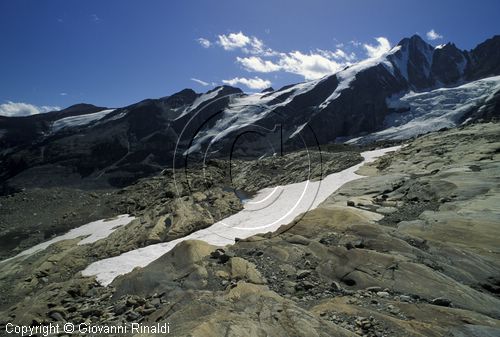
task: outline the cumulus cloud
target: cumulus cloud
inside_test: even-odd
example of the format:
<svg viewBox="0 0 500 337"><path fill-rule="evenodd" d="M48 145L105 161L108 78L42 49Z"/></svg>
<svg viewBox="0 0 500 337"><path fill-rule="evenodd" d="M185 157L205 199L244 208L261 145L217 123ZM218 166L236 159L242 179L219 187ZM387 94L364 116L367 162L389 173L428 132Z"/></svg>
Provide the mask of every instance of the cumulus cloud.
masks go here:
<svg viewBox="0 0 500 337"><path fill-rule="evenodd" d="M389 51L391 46L387 38L383 37L376 38L377 44L363 44L355 40L350 41L346 44L340 43L336 43L335 49L331 50L318 49L307 51L302 51L298 50L287 52L276 51L266 46L263 41L256 37L247 35L241 32L218 35L217 45L228 51L238 51L248 55L241 55L236 57L236 63L240 64L242 68L249 72L264 73L269 73L282 71L295 74L304 77L305 80L311 80L320 78L334 73L360 60L356 54L351 50L354 48L363 48L369 57L378 57ZM232 80L225 80L234 83L246 84L238 80L241 78L235 78Z"/></svg>
<svg viewBox="0 0 500 337"><path fill-rule="evenodd" d="M218 43L226 50L232 50L245 47L246 45L250 43L250 38L241 32L237 33L232 33L228 35L220 35L218 36L219 40Z"/></svg>
<svg viewBox="0 0 500 337"><path fill-rule="evenodd" d="M368 56L368 57L373 58L379 57L390 50L390 43L387 38L383 37L377 37L376 40L378 43L378 45L363 44L363 48L365 49Z"/></svg>
<svg viewBox="0 0 500 337"><path fill-rule="evenodd" d="M432 41L433 40L442 39L443 37L443 36L439 34L433 29L432 29L426 33L427 39Z"/></svg>
<svg viewBox="0 0 500 337"><path fill-rule="evenodd" d="M251 78L235 77L235 78L227 80L223 80L222 82L229 85L233 86L237 86L239 84L245 85L247 87L251 89L257 89L261 90L267 88L271 86L271 82L268 80L262 79L256 76L257 77Z"/></svg>
<svg viewBox="0 0 500 337"><path fill-rule="evenodd" d="M279 71L283 71L303 76L305 80L317 79L329 74L331 74L341 69L351 63L347 62L354 60L356 56L352 53L348 54L338 49L336 52L320 50L306 54L299 51L295 51L287 53L280 53L275 57L275 61L265 60L260 57L255 56L247 57L237 57L237 62L242 65L245 70L252 72L257 72L266 73Z"/></svg>
<svg viewBox="0 0 500 337"><path fill-rule="evenodd" d="M346 61L354 61L358 58L354 52L348 53L347 53L339 48L334 51L317 49L317 52L321 55L329 59L334 59Z"/></svg>
<svg viewBox="0 0 500 337"><path fill-rule="evenodd" d="M203 38L198 38L197 41L201 46L205 48L209 48L210 47L212 43L207 39Z"/></svg>
<svg viewBox="0 0 500 337"><path fill-rule="evenodd" d="M203 86L207 86L211 84L209 83L204 81L196 78L191 78L190 80L195 82Z"/></svg>
<svg viewBox="0 0 500 337"><path fill-rule="evenodd" d="M329 74L334 73L342 69L345 64L338 62L318 53L313 53L305 54L299 51L294 51L289 53L281 55L279 62L281 67L284 71L303 76L307 80L317 79Z"/></svg>
<svg viewBox="0 0 500 337"><path fill-rule="evenodd" d="M60 110L61 108L57 106L36 106L31 104L18 102L14 102L8 101L9 102L0 105L0 115L9 117L28 116L51 111Z"/></svg>
<svg viewBox="0 0 500 337"><path fill-rule="evenodd" d="M231 51L239 49L245 53L250 54L272 55L273 51L265 47L263 41L254 36L248 36L241 32L235 33L231 33L227 35L219 35L217 43L225 50Z"/></svg>
<svg viewBox="0 0 500 337"><path fill-rule="evenodd" d="M247 71L252 71L265 73L278 71L281 70L281 66L269 60L263 60L261 57L253 56L250 57L237 57L237 62L241 64Z"/></svg>

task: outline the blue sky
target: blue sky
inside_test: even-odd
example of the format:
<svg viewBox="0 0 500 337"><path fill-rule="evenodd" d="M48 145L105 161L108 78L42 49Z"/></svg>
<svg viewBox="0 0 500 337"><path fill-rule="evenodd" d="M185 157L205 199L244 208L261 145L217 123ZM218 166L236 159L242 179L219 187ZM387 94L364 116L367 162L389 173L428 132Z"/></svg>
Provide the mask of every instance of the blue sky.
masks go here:
<svg viewBox="0 0 500 337"><path fill-rule="evenodd" d="M146 98L166 96L188 87L202 93L222 83L235 85L246 91L259 91L270 84L275 88L321 76L353 62L381 52L408 36L417 33L434 45L452 41L460 48L469 49L499 32L500 1L400 1L334 1L330 0L286 1L259 0L245 1L230 0L198 1L126 1L0 0L0 109L14 103L33 107L33 113L83 102L110 107L124 106Z"/></svg>

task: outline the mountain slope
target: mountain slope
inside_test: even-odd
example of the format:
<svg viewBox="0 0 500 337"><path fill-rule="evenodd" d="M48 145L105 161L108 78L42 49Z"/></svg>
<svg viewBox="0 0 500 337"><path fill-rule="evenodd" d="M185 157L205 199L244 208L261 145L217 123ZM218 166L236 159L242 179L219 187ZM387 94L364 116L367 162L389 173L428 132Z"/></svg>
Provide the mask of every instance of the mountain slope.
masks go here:
<svg viewBox="0 0 500 337"><path fill-rule="evenodd" d="M252 94L245 94L239 89L227 86L217 87L201 95L187 89L168 97L147 100L125 107L112 110L88 105L78 105L59 112L20 118L0 118L0 182L21 186L28 184L43 185L66 184L77 177L77 183L102 186L123 186L160 170L166 166L199 164L202 160L229 155L260 157L302 148L317 148L321 145L383 131L387 127L401 126L389 123L398 119L408 122L413 118L423 118L432 121L413 110L395 117L398 109L389 103L395 96L411 102L411 92L436 94L433 89L459 87L464 99L457 101L453 109L471 108L461 114L465 118L443 125L448 127L465 121L498 118L498 90L494 81L479 82L469 87L463 84L500 74L500 36L496 36L482 43L470 51L461 51L452 42L434 48L415 35L399 42L392 50L378 58L365 60L321 79ZM489 100L474 100L477 104L469 106L466 98L477 94L474 88L488 86ZM58 175L55 179L46 173L57 169ZM25 177L37 175L38 179L28 182ZM396 139L413 136L414 132L405 136L388 138Z"/></svg>

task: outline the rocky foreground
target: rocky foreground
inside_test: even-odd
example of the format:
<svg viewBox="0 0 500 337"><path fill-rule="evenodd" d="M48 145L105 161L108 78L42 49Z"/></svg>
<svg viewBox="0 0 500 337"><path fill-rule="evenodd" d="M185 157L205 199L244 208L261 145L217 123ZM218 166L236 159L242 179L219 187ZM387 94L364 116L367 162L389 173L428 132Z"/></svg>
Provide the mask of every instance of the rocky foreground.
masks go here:
<svg viewBox="0 0 500 337"><path fill-rule="evenodd" d="M154 242L162 241L187 234L194 227L175 228L174 223L194 224L208 211L215 220L237 211L242 206L232 192L219 187L219 192L212 195L184 188L182 205L171 195L156 196L152 191L165 191L151 186L171 184L170 174L141 182L124 190L120 205L139 217L130 224L117 230L107 238L88 245L77 246L78 239L59 242L46 250L21 260L16 259L0 264L1 323L34 324L56 322L119 324L169 322L171 335L179 336L500 336L500 124L488 123L434 133L412 141L402 149L361 168L359 173L368 176L345 185L314 210L276 232L241 240L232 246L220 248L198 241L186 241L146 267L117 278L109 287L102 287L92 278L83 278L79 272L91 262ZM243 174L238 182L258 187L258 181L246 182ZM156 200L162 198L168 201L161 207ZM254 176L266 178L265 170ZM212 176L217 183L217 172L215 168ZM183 211L189 203L193 211ZM196 228L208 225L202 221Z"/></svg>

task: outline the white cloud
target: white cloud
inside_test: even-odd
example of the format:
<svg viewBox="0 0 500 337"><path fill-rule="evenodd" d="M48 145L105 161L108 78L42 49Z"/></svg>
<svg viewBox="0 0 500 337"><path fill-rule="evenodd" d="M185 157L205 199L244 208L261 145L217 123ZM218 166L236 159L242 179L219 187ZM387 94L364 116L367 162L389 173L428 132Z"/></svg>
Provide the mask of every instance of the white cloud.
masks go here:
<svg viewBox="0 0 500 337"><path fill-rule="evenodd" d="M342 60L349 61L353 61L357 59L356 54L353 52L349 53L349 54L339 48L334 51L325 50L317 49L317 52L321 55L327 58L332 59Z"/></svg>
<svg viewBox="0 0 500 337"><path fill-rule="evenodd" d="M390 43L387 38L383 37L376 38L378 45L376 45L364 44L363 46L367 53L368 57L373 58L379 57L390 50Z"/></svg>
<svg viewBox="0 0 500 337"><path fill-rule="evenodd" d="M246 71L253 72L268 73L282 71L295 74L302 76L307 80L316 79L333 73L339 70L357 60L357 55L353 52L346 52L339 47L334 51L318 49L307 53L301 51L283 52L279 52L265 46L263 41L254 36L248 36L241 32L235 33L231 33L227 35L219 35L217 44L225 50L232 51L239 50L246 54L252 54L252 56L242 57L238 56L236 60Z"/></svg>
<svg viewBox="0 0 500 337"><path fill-rule="evenodd" d="M209 83L204 81L196 78L191 78L190 80L195 82L203 86L207 86L211 84Z"/></svg>
<svg viewBox="0 0 500 337"><path fill-rule="evenodd" d="M442 39L443 37L443 36L439 34L433 29L432 29L426 33L427 39L432 41L433 40Z"/></svg>
<svg viewBox="0 0 500 337"><path fill-rule="evenodd" d="M356 58L354 53L348 54L338 49L333 52L331 51L319 50L305 54L299 51L295 51L288 53L281 53L276 56L276 61L266 60L256 56L244 57L237 57L237 62L241 64L245 70L252 72L257 72L266 73L279 71L283 71L303 76L307 80L320 78L326 75L331 74L343 68Z"/></svg>
<svg viewBox="0 0 500 337"><path fill-rule="evenodd" d="M241 84L246 86L251 89L259 89L261 90L267 88L271 86L271 82L267 80L262 79L258 77L250 78L245 78L238 77L228 80L223 80L222 82L229 85L234 86Z"/></svg>
<svg viewBox="0 0 500 337"><path fill-rule="evenodd" d="M91 17L94 22L96 22L100 21L100 18L95 14L91 14Z"/></svg>
<svg viewBox="0 0 500 337"><path fill-rule="evenodd" d="M273 51L270 49L266 49L263 41L254 36L248 36L244 34L240 31L239 33L231 33L228 35L223 34L218 36L218 44L228 51L240 49L245 53L250 54L272 55Z"/></svg>
<svg viewBox="0 0 500 337"><path fill-rule="evenodd" d="M15 116L28 116L51 111L60 110L61 108L57 106L36 106L31 104L18 102L20 103L8 101L9 102L0 105L0 115L12 117Z"/></svg>
<svg viewBox="0 0 500 337"><path fill-rule="evenodd" d="M61 91L60 96L66 96L69 95L65 92L62 92Z"/></svg>
<svg viewBox="0 0 500 337"><path fill-rule="evenodd" d="M282 70L303 76L307 80L317 79L329 74L333 74L343 68L345 65L322 55L313 53L305 54L299 51L294 51L287 54L281 54L279 62Z"/></svg>
<svg viewBox="0 0 500 337"><path fill-rule="evenodd" d="M298 50L289 52L284 52L276 51L266 46L263 41L254 36L248 36L241 32L236 33L232 33L225 35L218 35L217 45L228 51L238 51L251 55L236 56L236 62L249 72L266 73L277 72L281 71L298 75L303 76L305 80L311 80L320 78L334 73L360 60L356 54L351 50L353 47L357 48L362 46L366 51L368 57L378 57L389 51L391 46L387 38L383 37L376 38L377 44L374 45L366 44L353 40L347 44L337 43L335 50L326 50L318 49L307 52ZM236 82L240 78L235 78L232 80L225 80L244 84L242 81Z"/></svg>
<svg viewBox="0 0 500 337"><path fill-rule="evenodd" d="M212 43L207 39L203 38L198 38L197 41L201 46L205 48L209 48L210 47Z"/></svg>
<svg viewBox="0 0 500 337"><path fill-rule="evenodd" d="M232 50L245 47L249 42L250 44L250 38L241 32L238 33L232 33L228 35L220 35L218 36L219 40L218 43L226 50Z"/></svg>
<svg viewBox="0 0 500 337"><path fill-rule="evenodd" d="M269 60L264 60L260 57L252 56L250 57L237 57L237 62L241 64L246 70L265 73L278 71L282 68L278 65Z"/></svg>

